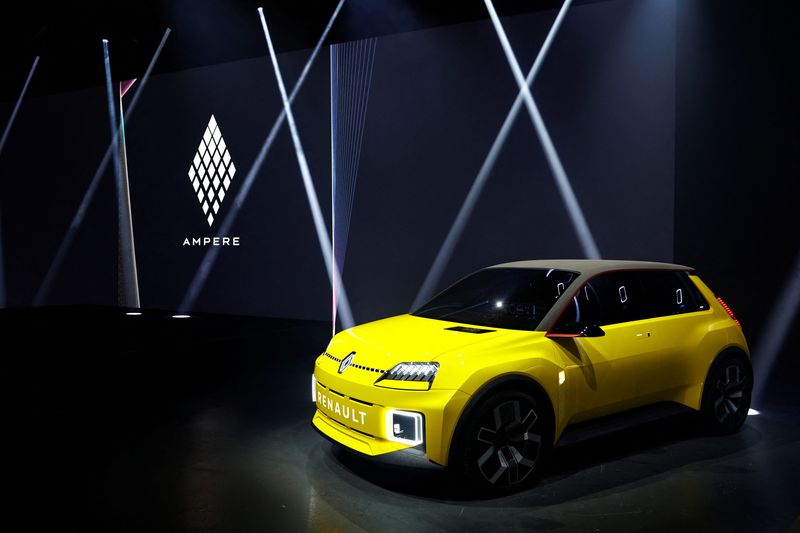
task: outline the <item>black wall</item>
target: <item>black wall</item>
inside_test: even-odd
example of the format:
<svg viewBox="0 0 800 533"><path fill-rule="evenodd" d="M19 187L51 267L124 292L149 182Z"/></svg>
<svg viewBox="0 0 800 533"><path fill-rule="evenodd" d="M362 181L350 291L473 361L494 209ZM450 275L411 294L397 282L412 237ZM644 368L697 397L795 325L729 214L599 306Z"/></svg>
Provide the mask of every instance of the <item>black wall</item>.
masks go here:
<svg viewBox="0 0 800 533"><path fill-rule="evenodd" d="M566 20L534 91L602 253L607 257L670 260L694 266L717 293L724 296L743 321L758 369L791 392L800 363L790 344L800 329L796 315L775 368L761 368L758 351L800 251L800 225L797 221L799 85L795 70L799 50L795 37L796 4L720 0L617 0L576 6ZM515 87L488 20L379 37L344 277L358 322L407 310L514 96ZM235 194L280 106L269 60L260 58L154 76L128 129L133 208L143 306L173 308L179 303L203 253L178 245L185 236L210 235L185 174L210 113L216 114L239 172L230 193ZM98 88L26 100L0 162L0 202L9 304L29 306L109 139L104 89ZM329 316L329 288L288 134L282 131L232 232L242 237L242 247L223 251L196 306L201 310L324 319ZM447 283L483 265L524 258L582 255L526 115L520 117L442 282ZM104 177L47 303L114 303L116 295L115 192L110 174ZM326 219L330 218L328 60L324 50L294 108ZM524 69L528 67L555 14L551 11L503 18ZM305 60L307 50L280 55L290 85ZM261 40L256 19L238 38ZM0 116L7 117L12 104L0 103ZM782 311L795 314L796 302Z"/></svg>
<svg viewBox="0 0 800 533"><path fill-rule="evenodd" d="M767 322L779 301L800 250L800 224L797 207L800 194L800 129L800 84L796 71L798 51L796 24L800 10L795 2L762 3L720 0L708 1L681 0L678 5L676 100L676 131L675 260L695 266L718 294L724 297L742 321L757 364ZM797 314L772 377L786 380L790 390L795 390L794 377L800 369L800 359L792 345L800 329ZM784 312L796 312L796 301Z"/></svg>
<svg viewBox="0 0 800 533"><path fill-rule="evenodd" d="M483 21L379 37L344 278L358 323L407 311L516 94L516 86L490 23ZM607 257L667 260L673 259L675 4L658 0L622 0L576 6L569 14L536 83L534 93L602 253ZM184 237L211 235L186 174L210 114L215 114L238 171L220 214L225 215L281 105L269 60L265 57L155 76L127 127L133 213L142 304L147 307L175 308L182 298L203 254L201 249L181 247ZM15 306L29 306L110 137L103 88L27 100L0 164L9 301ZM281 132L231 233L242 238L242 247L223 250L194 310L323 319L330 317L330 292L289 135ZM527 115L522 112L443 279L444 285L484 265L526 258L581 256L581 250ZM47 303L115 303L116 245L113 178L107 174ZM327 49L323 51L295 105L300 132L326 219L330 218L329 79ZM524 70L528 70L556 12L545 11L503 18ZM296 78L308 51L280 55L287 84ZM260 34L256 17L243 32Z"/></svg>

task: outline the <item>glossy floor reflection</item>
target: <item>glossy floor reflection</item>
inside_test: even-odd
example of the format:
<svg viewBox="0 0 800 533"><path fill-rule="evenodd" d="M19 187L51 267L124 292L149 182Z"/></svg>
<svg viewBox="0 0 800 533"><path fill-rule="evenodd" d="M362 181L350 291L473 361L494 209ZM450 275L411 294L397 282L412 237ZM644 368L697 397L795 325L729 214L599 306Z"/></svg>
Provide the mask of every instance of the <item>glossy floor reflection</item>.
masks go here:
<svg viewBox="0 0 800 533"><path fill-rule="evenodd" d="M115 310L80 308L19 313L0 312L6 350L11 336L25 341L26 351L3 358L6 404L13 409L5 424L9 484L15 488L9 508L31 530L104 531L678 531L788 531L800 516L800 427L796 397L776 397L734 437L713 438L697 433L691 417L677 416L556 449L551 468L536 488L513 496L477 501L454 486L444 471L432 468L404 468L365 460L335 448L310 429L309 373L315 354L325 347L329 324L267 319L203 316L177 322L166 313L147 313L134 323Z"/></svg>

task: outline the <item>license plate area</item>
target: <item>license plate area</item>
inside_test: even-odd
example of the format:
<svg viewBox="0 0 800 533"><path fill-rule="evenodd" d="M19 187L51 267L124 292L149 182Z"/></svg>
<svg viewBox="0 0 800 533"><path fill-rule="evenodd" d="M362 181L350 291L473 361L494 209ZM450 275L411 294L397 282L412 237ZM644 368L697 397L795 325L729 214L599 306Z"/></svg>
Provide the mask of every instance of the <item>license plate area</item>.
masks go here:
<svg viewBox="0 0 800 533"><path fill-rule="evenodd" d="M366 402L351 398L330 389L321 383L317 382L316 397L316 406L323 413L329 417L347 427L377 438L381 438L383 433L381 426L382 408Z"/></svg>

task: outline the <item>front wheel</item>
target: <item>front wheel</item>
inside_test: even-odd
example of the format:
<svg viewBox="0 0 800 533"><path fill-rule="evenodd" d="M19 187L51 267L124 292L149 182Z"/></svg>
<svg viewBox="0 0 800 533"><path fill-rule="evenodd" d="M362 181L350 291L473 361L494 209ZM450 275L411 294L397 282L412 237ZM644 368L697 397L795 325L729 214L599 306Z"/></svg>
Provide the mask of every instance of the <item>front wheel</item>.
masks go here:
<svg viewBox="0 0 800 533"><path fill-rule="evenodd" d="M493 494L504 494L525 488L535 483L552 446L552 424L548 410L542 401L523 391L502 391L482 402L471 415L461 436L460 452L457 466L470 485L482 492Z"/></svg>
<svg viewBox="0 0 800 533"><path fill-rule="evenodd" d="M745 356L739 355L724 355L715 362L709 371L704 388L701 410L706 426L714 434L732 434L739 430L748 415L751 399L753 383L753 377L751 365Z"/></svg>

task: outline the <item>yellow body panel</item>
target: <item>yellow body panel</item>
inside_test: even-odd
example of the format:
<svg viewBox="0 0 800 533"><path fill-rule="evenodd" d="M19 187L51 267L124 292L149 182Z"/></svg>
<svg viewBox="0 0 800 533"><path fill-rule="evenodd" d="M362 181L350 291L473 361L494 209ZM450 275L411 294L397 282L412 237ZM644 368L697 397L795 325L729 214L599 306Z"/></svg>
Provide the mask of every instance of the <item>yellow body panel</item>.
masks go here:
<svg viewBox="0 0 800 533"><path fill-rule="evenodd" d="M716 300L712 292L695 276L690 276L710 305L709 310L604 326L604 337L550 338L542 331L495 329L482 335L445 329L461 324L409 315L402 315L350 328L337 334L315 364L317 414L313 418L314 427L330 438L363 454L376 455L398 451L409 446L386 439L386 410L395 409L417 412L424 415L425 453L430 461L447 466L451 443L458 421L472 397L503 376L522 376L536 382L547 395L553 408L555 441L570 424L661 401L673 401L699 410L703 384L713 359L725 348L737 347L749 355L744 335ZM434 361L441 365L429 391L417 383L390 382L374 383L396 363ZM339 361L355 351L352 366L339 373Z"/></svg>

